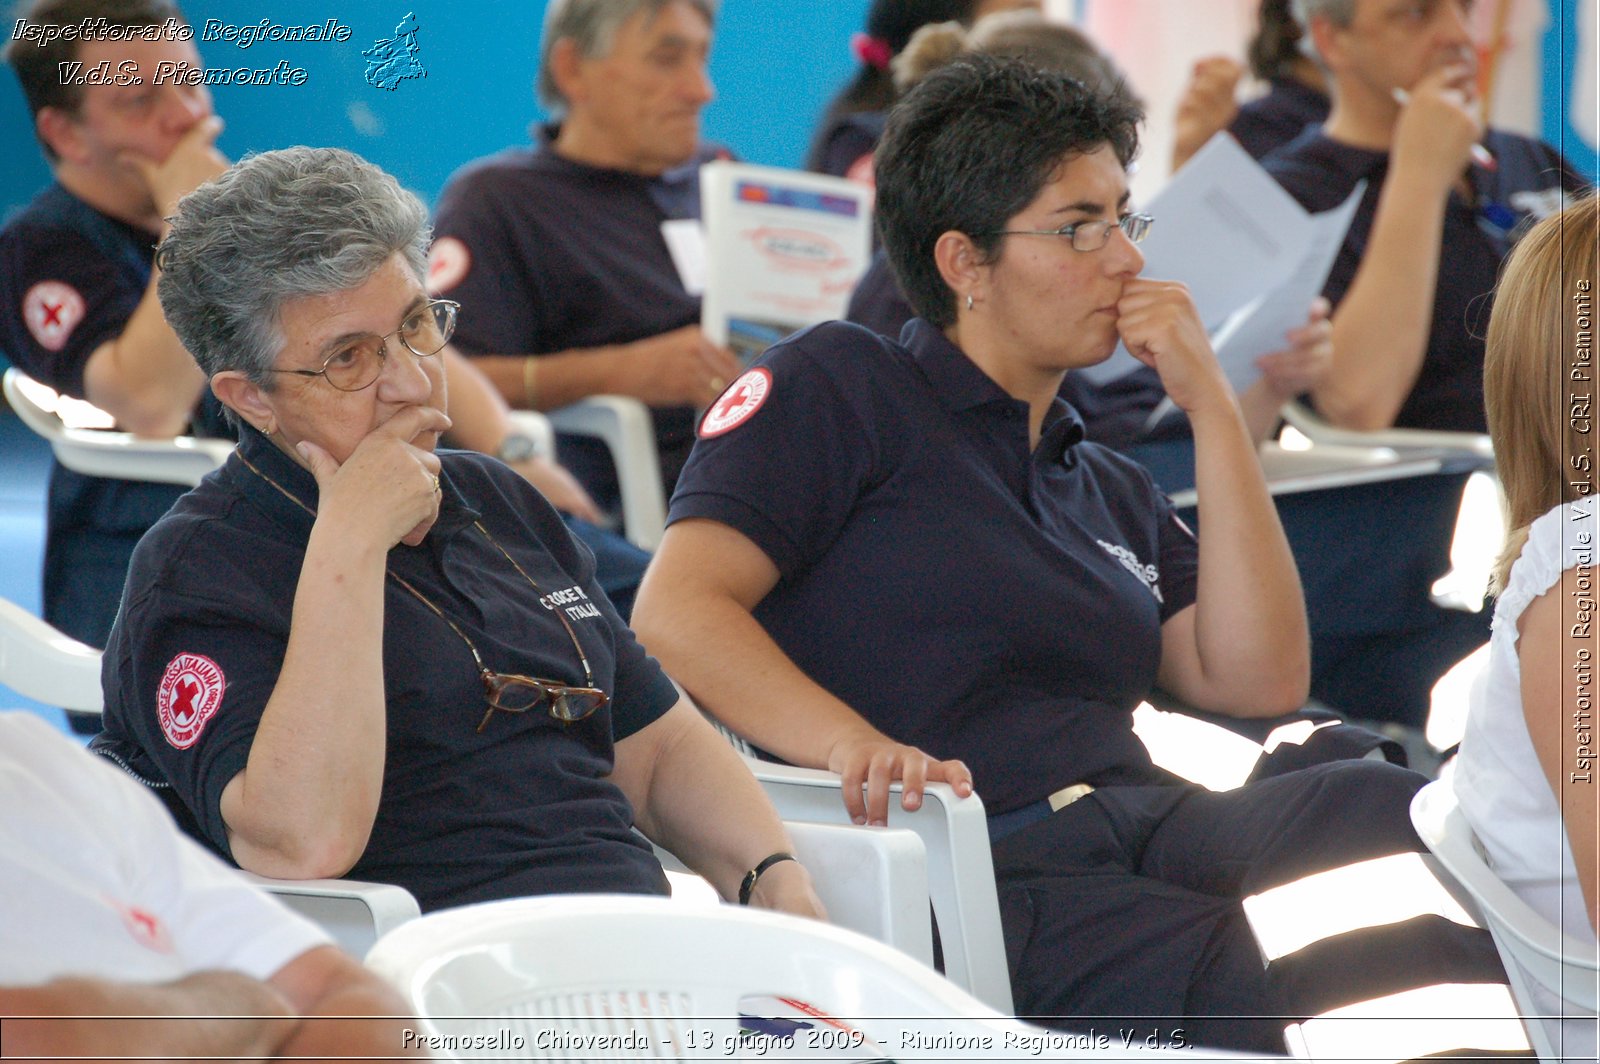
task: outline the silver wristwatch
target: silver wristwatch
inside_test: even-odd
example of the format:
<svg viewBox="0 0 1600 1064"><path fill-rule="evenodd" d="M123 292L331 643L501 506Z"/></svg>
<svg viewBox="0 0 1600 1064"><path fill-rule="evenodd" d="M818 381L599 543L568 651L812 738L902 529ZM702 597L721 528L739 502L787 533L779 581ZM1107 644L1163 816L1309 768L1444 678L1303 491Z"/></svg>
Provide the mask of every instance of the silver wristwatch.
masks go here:
<svg viewBox="0 0 1600 1064"><path fill-rule="evenodd" d="M513 431L504 438L496 454L497 459L508 464L516 464L535 457L539 452L537 441L531 436Z"/></svg>

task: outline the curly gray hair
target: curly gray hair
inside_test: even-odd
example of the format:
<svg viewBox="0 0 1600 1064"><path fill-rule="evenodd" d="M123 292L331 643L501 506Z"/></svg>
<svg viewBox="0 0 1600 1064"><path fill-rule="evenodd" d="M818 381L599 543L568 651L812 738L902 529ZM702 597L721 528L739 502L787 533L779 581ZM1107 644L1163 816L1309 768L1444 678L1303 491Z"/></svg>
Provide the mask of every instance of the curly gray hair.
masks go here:
<svg viewBox="0 0 1600 1064"><path fill-rule="evenodd" d="M249 156L181 200L167 236L157 250L158 294L166 320L208 377L223 370L238 370L269 391L275 379L268 371L284 344L280 323L281 308L291 300L346 291L362 285L397 252L420 280L424 279L431 230L425 205L387 173L350 152L338 149L295 147Z"/></svg>
<svg viewBox="0 0 1600 1064"><path fill-rule="evenodd" d="M606 55L611 48L619 27L637 13L646 12L652 17L672 3L686 2L706 19L708 25L714 26L720 0L552 0L546 11L536 89L539 101L553 119L561 120L565 115L570 104L555 83L551 60L555 45L563 39L573 39L582 57L592 58Z"/></svg>

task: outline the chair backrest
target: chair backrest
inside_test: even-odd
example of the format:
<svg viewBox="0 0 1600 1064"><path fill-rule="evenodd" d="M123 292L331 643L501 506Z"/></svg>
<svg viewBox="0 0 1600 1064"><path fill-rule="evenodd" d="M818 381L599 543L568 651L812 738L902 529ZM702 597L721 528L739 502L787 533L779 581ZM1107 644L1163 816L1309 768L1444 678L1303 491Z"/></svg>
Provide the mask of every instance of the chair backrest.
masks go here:
<svg viewBox="0 0 1600 1064"><path fill-rule="evenodd" d="M430 914L384 937L367 956L368 966L397 985L434 1036L454 1040L461 1059L475 1057L474 1038L496 1038L523 1059L866 1059L1093 1059L1061 1032L1045 1032L1004 1016L895 950L847 930L782 914L725 906L707 909L674 906L666 899L599 895L571 895L487 903ZM747 1029L764 1032L772 1042L738 1041L741 1012ZM787 1046L779 1040L786 1029L794 1034ZM964 1039L953 1056L952 1039Z"/></svg>
<svg viewBox="0 0 1600 1064"><path fill-rule="evenodd" d="M112 419L87 403L63 397L14 368L6 369L2 383L9 404L28 427L50 443L56 459L64 467L86 475L192 486L224 462L235 446L231 440L189 437L153 439L108 429ZM97 424L105 427L84 427Z"/></svg>
<svg viewBox="0 0 1600 1064"><path fill-rule="evenodd" d="M1537 986L1565 1002L1570 1016L1594 1016L1600 1003L1600 963L1595 942L1580 942L1540 915L1499 878L1483 856L1471 828L1460 809L1449 780L1436 780L1420 790L1410 806L1413 824L1425 845L1476 909L1499 949L1530 1039L1541 1060L1556 1058L1551 1028L1531 1017L1543 1011L1535 1001L1533 988Z"/></svg>
<svg viewBox="0 0 1600 1064"><path fill-rule="evenodd" d="M549 412L548 418L558 432L598 438L608 446L617 473L625 537L646 551L654 551L659 544L665 526L666 500L661 474L653 420L648 407L638 400L625 396L597 395Z"/></svg>
<svg viewBox="0 0 1600 1064"><path fill-rule="evenodd" d="M927 851L928 896L938 925L946 975L950 980L998 1011L1009 1014L1013 1007L985 810L979 797L958 798L947 784L929 784L921 807L910 813L901 808L898 798L901 788L898 783L891 786L888 827L910 829L920 837ZM841 797L841 781L836 774L822 770L793 767L746 758L749 765L784 820L842 824L851 823Z"/></svg>

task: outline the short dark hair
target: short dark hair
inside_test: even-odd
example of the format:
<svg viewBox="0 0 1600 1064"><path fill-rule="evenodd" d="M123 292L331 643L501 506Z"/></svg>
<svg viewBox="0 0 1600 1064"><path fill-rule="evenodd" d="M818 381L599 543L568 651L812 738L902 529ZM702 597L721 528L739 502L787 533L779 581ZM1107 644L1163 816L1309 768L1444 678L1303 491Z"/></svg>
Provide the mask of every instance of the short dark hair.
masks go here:
<svg viewBox="0 0 1600 1064"><path fill-rule="evenodd" d="M1125 167L1135 156L1141 110L1121 94L1092 92L1077 80L1014 60L975 54L963 56L920 81L892 111L875 159L877 222L886 254L904 293L917 314L941 329L955 322L954 298L933 260L938 237L946 231L964 232L991 262L1006 222L1026 207L1067 160L1108 145Z"/></svg>
<svg viewBox="0 0 1600 1064"><path fill-rule="evenodd" d="M53 107L70 115L76 115L84 97L83 86L64 82L60 72L60 63L76 61L82 41L76 35L56 37L46 43L26 36L15 36L5 48L4 59L15 71L33 118L46 107ZM89 19L103 19L107 26L120 28L163 25L170 19L187 26L182 11L169 0L38 0L30 6L20 4L13 13L12 26L19 20L42 26L75 26ZM54 162L55 152L41 141L45 154Z"/></svg>

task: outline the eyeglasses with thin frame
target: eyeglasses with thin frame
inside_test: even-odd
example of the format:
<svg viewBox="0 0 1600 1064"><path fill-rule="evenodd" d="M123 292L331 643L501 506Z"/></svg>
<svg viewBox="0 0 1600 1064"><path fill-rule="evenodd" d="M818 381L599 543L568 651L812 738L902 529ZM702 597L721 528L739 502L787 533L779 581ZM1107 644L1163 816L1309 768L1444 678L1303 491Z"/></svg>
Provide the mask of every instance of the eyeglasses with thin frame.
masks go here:
<svg viewBox="0 0 1600 1064"><path fill-rule="evenodd" d="M320 369L270 369L274 373L325 378L330 385L341 391L358 391L370 386L377 380L388 357L388 340L393 336L414 355L420 358L433 356L443 349L453 334L460 304L449 300L433 300L411 312L394 331L383 336L369 334L344 343L327 358Z"/></svg>
<svg viewBox="0 0 1600 1064"><path fill-rule="evenodd" d="M1148 234L1154 220L1149 214L1131 213L1120 217L1115 221L1100 220L1074 222L1052 230L1002 230L992 232L986 235L1030 235L1066 237L1074 251L1087 253L1102 249L1109 241L1113 228L1120 228L1129 240L1135 244L1141 243Z"/></svg>
<svg viewBox="0 0 1600 1064"><path fill-rule="evenodd" d="M591 668L575 630L559 608L553 610L576 650L587 684L581 687L550 679L494 672L487 667L476 645L464 631L430 599L391 569L387 574L449 626L466 645L479 670L488 707L476 730L482 734L497 710L511 714L522 714L545 704L552 718L565 724L582 721L609 703L609 694L595 687ZM502 554L537 593L542 593L540 587L478 520L473 526Z"/></svg>

